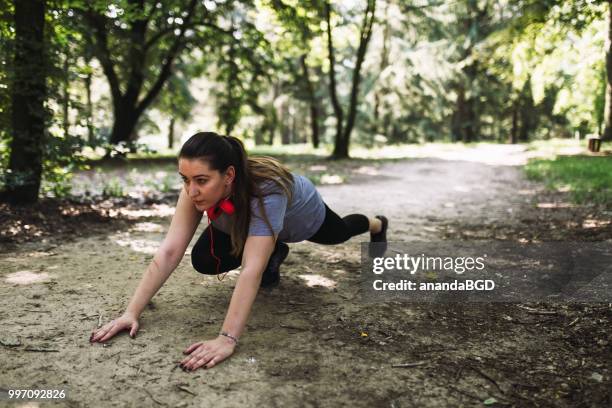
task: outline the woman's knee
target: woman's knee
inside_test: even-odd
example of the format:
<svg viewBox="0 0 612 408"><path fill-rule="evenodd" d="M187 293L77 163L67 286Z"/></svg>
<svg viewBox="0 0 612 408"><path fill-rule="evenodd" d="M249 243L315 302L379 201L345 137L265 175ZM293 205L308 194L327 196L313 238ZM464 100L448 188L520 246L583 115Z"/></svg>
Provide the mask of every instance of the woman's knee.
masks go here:
<svg viewBox="0 0 612 408"><path fill-rule="evenodd" d="M208 257L201 253L195 251L195 247L191 254L191 260L193 268L198 272L203 274L212 275L216 275L216 264L214 260Z"/></svg>
<svg viewBox="0 0 612 408"><path fill-rule="evenodd" d="M349 236L349 238L353 236L359 235L368 231L369 231L369 225L370 221L365 215L361 214L351 214L342 218L347 228L347 233Z"/></svg>
<svg viewBox="0 0 612 408"><path fill-rule="evenodd" d="M336 245L347 241L352 237L347 231L341 230L337 230L332 233L326 234L321 234L313 237L308 240L323 245Z"/></svg>
<svg viewBox="0 0 612 408"><path fill-rule="evenodd" d="M191 259L192 265L197 272L208 275L215 275L235 269L240 266L240 258L237 258L228 254L215 254L216 258L210 253L210 249L204 246L199 246L196 244L192 250L191 255Z"/></svg>
<svg viewBox="0 0 612 408"><path fill-rule="evenodd" d="M203 274L212 275L216 274L217 266L218 261L212 258L209 247L210 241L206 239L200 238L193 247L191 253L191 262L194 269L198 272Z"/></svg>

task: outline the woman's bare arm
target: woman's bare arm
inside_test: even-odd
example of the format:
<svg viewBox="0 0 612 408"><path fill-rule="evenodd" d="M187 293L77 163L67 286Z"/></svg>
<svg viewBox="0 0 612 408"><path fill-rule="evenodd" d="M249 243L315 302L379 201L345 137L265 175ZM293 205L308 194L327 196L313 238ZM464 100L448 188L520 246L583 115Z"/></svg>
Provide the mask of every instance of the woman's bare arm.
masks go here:
<svg viewBox="0 0 612 408"><path fill-rule="evenodd" d="M138 328L138 319L147 304L157 292L175 269L181 260L188 245L196 230L202 215L195 207L183 189L180 193L175 212L166 236L156 253L152 261L145 271L123 315L119 318L108 323L93 333L89 340L93 342L99 341L103 342L109 339L122 330L130 329L130 335L134 336Z"/></svg>
<svg viewBox="0 0 612 408"><path fill-rule="evenodd" d="M254 301L260 286L263 272L274 249L275 243L274 237L270 236L249 236L246 241L243 253L242 264L242 269L233 293L223 326L222 331L226 332L236 337L240 336L244 329Z"/></svg>
<svg viewBox="0 0 612 408"><path fill-rule="evenodd" d="M147 304L165 282L181 261L187 247L193 236L202 217L202 213L197 210L182 188L177 204L176 210L166 236L144 274L125 311L139 317Z"/></svg>
<svg viewBox="0 0 612 408"><path fill-rule="evenodd" d="M243 332L262 279L263 272L274 249L275 237L269 236L249 236L246 241L243 253L242 270L234 290L222 329L222 331L236 338ZM219 335L216 339L194 343L183 352L189 355L182 360L181 365L184 369L194 370L200 367L211 368L233 354L236 344L231 338Z"/></svg>

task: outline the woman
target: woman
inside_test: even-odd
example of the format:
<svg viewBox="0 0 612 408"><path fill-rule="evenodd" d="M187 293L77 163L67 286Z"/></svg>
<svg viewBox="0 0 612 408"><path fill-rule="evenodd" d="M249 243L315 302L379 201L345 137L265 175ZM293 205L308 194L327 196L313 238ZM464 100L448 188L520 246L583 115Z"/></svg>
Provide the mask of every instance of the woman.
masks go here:
<svg viewBox="0 0 612 408"><path fill-rule="evenodd" d="M244 328L259 287L270 287L279 283L279 266L287 256L289 249L286 243L306 240L322 244L335 244L343 242L356 235L369 231L372 242L386 242L387 219L382 215L371 219L358 213L341 218L326 205L310 181L304 177L292 174L276 160L266 157L248 157L241 140L233 137L220 136L210 131L193 135L183 146L179 154L178 167L184 183L168 233L142 278L124 314L92 333L90 342L105 342L121 331L128 330L133 338L139 328L138 318L147 304L178 265L206 210L210 224L200 236L192 251L192 264L199 273L218 275L242 266L220 334L217 338L192 344L183 352L188 355L180 362L184 370L194 370L200 367L210 368L232 355Z"/></svg>

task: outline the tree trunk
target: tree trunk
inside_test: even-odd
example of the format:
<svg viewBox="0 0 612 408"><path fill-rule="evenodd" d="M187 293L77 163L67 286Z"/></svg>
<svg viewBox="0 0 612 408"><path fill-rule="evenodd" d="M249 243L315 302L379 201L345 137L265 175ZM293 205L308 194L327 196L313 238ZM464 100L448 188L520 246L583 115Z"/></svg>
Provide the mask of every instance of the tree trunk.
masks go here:
<svg viewBox="0 0 612 408"><path fill-rule="evenodd" d="M526 105L521 108L520 117L520 124L518 137L519 141L524 142L528 142L533 129L533 106Z"/></svg>
<svg viewBox="0 0 612 408"><path fill-rule="evenodd" d="M312 139L312 143L314 148L319 148L319 115L316 98L313 85L310 76L309 70L306 59L307 54L303 54L300 59L302 67L304 80L306 86L306 90L308 95L308 100L310 112L310 120Z"/></svg>
<svg viewBox="0 0 612 408"><path fill-rule="evenodd" d="M141 13L140 18L132 20L129 32L129 51L125 71L125 91L122 90L121 81L122 76L117 73L117 65L111 57L111 51L108 36L107 17L87 6L83 14L85 20L91 28L93 51L96 57L100 62L104 73L107 78L114 107L114 122L109 142L113 144L132 141L135 136L135 131L138 120L159 94L172 72L173 64L185 45L185 33L194 15L199 0L191 0L183 13L183 25L171 46L166 50L155 49L153 38L159 39L158 35L147 38L146 34L150 20L146 15L143 1L134 3ZM147 61L158 52L162 52L159 73L156 77L150 79L151 85L145 95L141 95L148 71ZM155 60L160 61L157 55Z"/></svg>
<svg viewBox="0 0 612 408"><path fill-rule="evenodd" d="M344 113L337 96L337 90L335 68L335 53L333 43L331 20L331 5L329 1L325 1L325 14L327 26L327 42L329 66L329 88L332 105L336 121L336 131L334 152L331 157L336 158L348 156L348 149L343 140L343 129Z"/></svg>
<svg viewBox="0 0 612 408"><path fill-rule="evenodd" d="M487 27L490 23L490 9L492 2L488 1L482 2L471 0L464 3L467 7L467 16L459 19L460 27L469 39L468 46L461 52L460 61L467 64L462 69L463 76L459 80L460 93L458 97L452 123L453 138L468 143L480 139L482 108L478 91L479 87L477 82L481 71L476 59L473 59L475 47L490 34Z"/></svg>
<svg viewBox="0 0 612 408"><path fill-rule="evenodd" d="M64 57L63 67L62 100L62 123L64 136L66 139L69 135L69 129L70 125L69 118L70 98L69 85L69 50L67 47Z"/></svg>
<svg viewBox="0 0 612 408"><path fill-rule="evenodd" d="M136 110L134 106L128 105L126 106L115 106L114 111L114 121L109 142L114 145L118 144L121 142L130 142L135 132L136 126L138 122L140 114Z"/></svg>
<svg viewBox="0 0 612 408"><path fill-rule="evenodd" d="M358 103L359 89L361 82L361 70L367 50L368 45L371 38L375 18L376 4L376 0L368 0L360 32L360 40L357 52L356 64L353 73L349 110L346 122L346 126L342 127L342 117L337 117L338 122L340 122L339 133L336 137L335 147L332 155L333 159L349 158L349 153L350 137L355 124ZM333 44L331 38L331 28L328 27L328 47L330 51L330 72L333 72L332 58ZM326 3L328 26L329 24L331 8L328 3ZM334 86L334 96L335 94L335 84ZM334 84L335 82L335 73L334 75Z"/></svg>
<svg viewBox="0 0 612 408"><path fill-rule="evenodd" d="M264 143L264 136L268 126L268 118L264 116L262 120L262 124L255 130L254 135L254 142L256 146L263 145Z"/></svg>
<svg viewBox="0 0 612 408"><path fill-rule="evenodd" d="M509 142L512 144L516 144L518 139L518 103L514 102L512 110L512 126L510 134Z"/></svg>
<svg viewBox="0 0 612 408"><path fill-rule="evenodd" d="M88 135L88 141L90 145L93 145L95 141L94 138L93 111L92 94L91 90L92 82L92 74L90 71L84 79L85 84L86 96L86 120Z"/></svg>
<svg viewBox="0 0 612 408"><path fill-rule="evenodd" d="M357 111L359 91L361 82L361 70L367 50L368 45L371 38L375 16L376 0L368 0L361 32L360 42L358 48L356 65L353 74L349 111L341 145L335 152L334 156L338 158L349 158L350 137L355 124Z"/></svg>
<svg viewBox="0 0 612 408"><path fill-rule="evenodd" d="M518 138L520 142L529 142L530 136L537 127L537 113L535 109L531 87L531 79L529 76L521 92L521 95L519 99L519 133Z"/></svg>
<svg viewBox="0 0 612 408"><path fill-rule="evenodd" d="M466 121L464 125L463 142L466 143L470 143L477 139L478 135L478 120L476 112L475 102L474 98L470 97L466 101L465 107Z"/></svg>
<svg viewBox="0 0 612 408"><path fill-rule="evenodd" d="M381 51L379 70L379 75L389 66L389 58L390 26L388 16L389 7L390 3L387 3L385 9L384 15L383 44ZM375 100L373 114L374 119L373 130L374 135L381 133L380 115L381 95L381 90L384 95L385 89L376 89L374 97Z"/></svg>
<svg viewBox="0 0 612 408"><path fill-rule="evenodd" d="M467 120L466 117L466 109L465 90L463 84L459 84L456 90L457 94L457 98L455 102L455 108L451 120L451 128L452 138L453 142L462 141L465 139L465 131L466 133L465 125Z"/></svg>
<svg viewBox="0 0 612 408"><path fill-rule="evenodd" d="M175 127L175 118L171 117L169 124L168 133L168 147L169 149L173 149L174 145Z"/></svg>
<svg viewBox="0 0 612 408"><path fill-rule="evenodd" d="M15 13L14 17L15 29L14 79L11 85L12 97L12 139L10 143L10 154L7 181L2 197L7 201L19 204L29 204L37 201L41 182L43 148L46 116L44 104L46 97L46 60L44 40L45 12L45 2L41 0L18 0L14 1Z"/></svg>
<svg viewBox="0 0 612 408"><path fill-rule="evenodd" d="M388 108L387 110L383 117L382 130L382 134L386 137L388 138L390 133L390 129L392 124L392 116ZM386 103L385 106L387 106Z"/></svg>
<svg viewBox="0 0 612 408"><path fill-rule="evenodd" d="M289 110L288 101L283 101L281 108L281 116L280 120L281 132L281 144L284 145L290 144L291 140L291 131L290 124Z"/></svg>
<svg viewBox="0 0 612 408"><path fill-rule="evenodd" d="M603 137L604 128L605 124L606 112L606 100L608 87L607 74L605 66L601 73L601 86L599 98L600 103L599 104L596 102L597 111L595 112L597 132L597 136Z"/></svg>
<svg viewBox="0 0 612 408"><path fill-rule="evenodd" d="M292 144L299 143L299 136L297 130L297 114L296 116L295 114L290 116L291 124L290 132L291 134L291 142Z"/></svg>
<svg viewBox="0 0 612 408"><path fill-rule="evenodd" d="M318 148L320 143L319 126L319 111L315 101L310 104L310 122L312 138L312 142L314 149Z"/></svg>
<svg viewBox="0 0 612 408"><path fill-rule="evenodd" d="M612 1L608 0L609 11L608 22L609 28L608 35L609 47L606 54L607 87L606 108L606 124L603 135L603 140L608 141L612 141Z"/></svg>
<svg viewBox="0 0 612 408"><path fill-rule="evenodd" d="M274 140L279 123L279 118L278 111L274 105L281 92L281 84L279 80L276 80L273 85L273 90L272 101L268 108L267 107L269 121L268 124L269 133L269 137L267 141L268 145L272 146L274 144Z"/></svg>
<svg viewBox="0 0 612 408"><path fill-rule="evenodd" d="M247 102L251 108L254 113L259 116L262 117L262 121L261 125L257 127L254 131L254 142L256 146L264 144L264 135L268 128L268 119L266 109L259 105L256 100L250 98Z"/></svg>
<svg viewBox="0 0 612 408"><path fill-rule="evenodd" d="M274 140L279 121L276 109L272 106L269 111L270 113L270 117L268 125L268 130L269 130L268 134L269 136L267 141L268 145L272 146L274 144Z"/></svg>
<svg viewBox="0 0 612 408"><path fill-rule="evenodd" d="M465 117L466 121L463 125L464 130L463 135L463 142L468 143L475 141L479 138L480 128L480 121L481 111L478 102L478 95L475 95L477 77L478 75L478 68L475 61L464 68L464 72L468 82L469 89L471 90L470 95L465 101ZM469 54L472 54L472 49L470 48Z"/></svg>
<svg viewBox="0 0 612 408"><path fill-rule="evenodd" d="M92 86L93 73L92 68L88 68L87 75L83 78L86 96L85 112L88 142L92 147L95 142L94 124L93 115ZM93 46L89 37L85 37L86 42L84 50L83 57L87 66L91 67L91 63L94 57L93 51Z"/></svg>
<svg viewBox="0 0 612 408"><path fill-rule="evenodd" d="M224 114L220 115L223 122L225 127L225 135L230 136L238 123L239 119L239 113L241 106L240 98L238 94L241 92L238 89L240 85L239 80L239 68L236 62L236 44L232 36L229 45L229 50L226 57L227 64L229 65L229 72L225 82L226 90L226 96L227 100L225 101L226 107ZM230 32L234 33L236 30L234 27L234 22L232 19Z"/></svg>

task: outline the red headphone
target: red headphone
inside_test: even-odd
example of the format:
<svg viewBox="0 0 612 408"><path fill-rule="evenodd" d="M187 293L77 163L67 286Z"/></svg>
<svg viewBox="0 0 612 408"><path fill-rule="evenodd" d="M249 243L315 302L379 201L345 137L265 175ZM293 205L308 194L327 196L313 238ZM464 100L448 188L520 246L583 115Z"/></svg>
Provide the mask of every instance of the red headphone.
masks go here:
<svg viewBox="0 0 612 408"><path fill-rule="evenodd" d="M224 212L229 215L234 214L235 210L235 206L228 196L228 198L221 199L218 203L206 210L207 215L210 220L215 220Z"/></svg>

